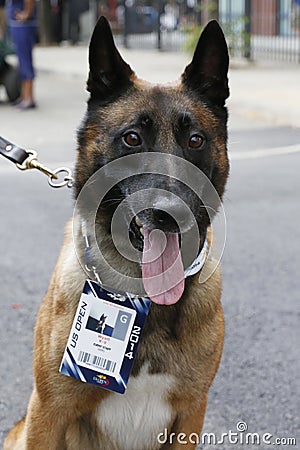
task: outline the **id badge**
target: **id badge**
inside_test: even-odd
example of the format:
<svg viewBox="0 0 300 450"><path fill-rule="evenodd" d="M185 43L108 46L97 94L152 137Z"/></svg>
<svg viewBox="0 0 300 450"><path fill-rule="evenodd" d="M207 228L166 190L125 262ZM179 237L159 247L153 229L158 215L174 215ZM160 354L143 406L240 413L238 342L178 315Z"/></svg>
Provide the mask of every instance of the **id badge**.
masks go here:
<svg viewBox="0 0 300 450"><path fill-rule="evenodd" d="M147 298L120 291L101 285L90 280L86 280L78 306L60 367L59 372L70 377L119 393L125 392L130 374L136 354L141 335L150 307L151 301Z"/></svg>

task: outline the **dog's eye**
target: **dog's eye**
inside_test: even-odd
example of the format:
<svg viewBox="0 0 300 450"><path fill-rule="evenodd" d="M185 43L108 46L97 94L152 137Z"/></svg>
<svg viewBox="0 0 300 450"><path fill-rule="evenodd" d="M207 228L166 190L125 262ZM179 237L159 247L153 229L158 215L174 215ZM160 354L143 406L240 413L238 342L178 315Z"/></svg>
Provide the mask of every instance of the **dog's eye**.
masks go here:
<svg viewBox="0 0 300 450"><path fill-rule="evenodd" d="M125 144L131 147L136 147L140 145L141 145L142 141L140 137L137 133L133 132L128 132L130 133L126 133L123 137Z"/></svg>
<svg viewBox="0 0 300 450"><path fill-rule="evenodd" d="M189 147L194 149L198 149L202 147L204 145L205 141L205 140L202 135L195 134L191 136L189 140Z"/></svg>

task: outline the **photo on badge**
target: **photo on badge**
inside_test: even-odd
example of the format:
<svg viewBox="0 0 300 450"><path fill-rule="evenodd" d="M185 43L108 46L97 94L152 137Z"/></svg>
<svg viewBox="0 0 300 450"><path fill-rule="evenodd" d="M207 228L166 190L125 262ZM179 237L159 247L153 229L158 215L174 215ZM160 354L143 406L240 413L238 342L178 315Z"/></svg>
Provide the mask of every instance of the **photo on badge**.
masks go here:
<svg viewBox="0 0 300 450"><path fill-rule="evenodd" d="M125 340L127 334L128 328L131 322L133 314L135 315L135 311L127 311L123 308L121 309L113 307L111 303L103 301L98 303L94 302L92 306L86 326L86 329L123 341Z"/></svg>

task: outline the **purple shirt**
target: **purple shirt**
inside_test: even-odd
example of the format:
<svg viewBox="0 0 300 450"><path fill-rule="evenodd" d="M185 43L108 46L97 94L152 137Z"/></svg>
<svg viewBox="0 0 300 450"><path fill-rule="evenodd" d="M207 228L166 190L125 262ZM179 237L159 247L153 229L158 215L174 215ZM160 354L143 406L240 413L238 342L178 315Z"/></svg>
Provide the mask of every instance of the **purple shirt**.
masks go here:
<svg viewBox="0 0 300 450"><path fill-rule="evenodd" d="M21 11L25 10L24 1L22 0L10 0L6 1L6 16L10 27L37 26L37 13L36 6L34 7L32 15L28 20L24 21L20 21L16 20L16 14Z"/></svg>

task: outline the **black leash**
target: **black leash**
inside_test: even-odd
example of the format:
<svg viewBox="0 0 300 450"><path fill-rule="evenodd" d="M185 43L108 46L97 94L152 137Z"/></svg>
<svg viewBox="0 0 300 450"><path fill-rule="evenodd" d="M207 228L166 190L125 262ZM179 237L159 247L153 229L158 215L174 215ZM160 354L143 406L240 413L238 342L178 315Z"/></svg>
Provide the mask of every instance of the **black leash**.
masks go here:
<svg viewBox="0 0 300 450"><path fill-rule="evenodd" d="M0 136L0 152L3 156L16 164L23 164L25 160L29 157L29 153L25 150L21 148L9 141Z"/></svg>
<svg viewBox="0 0 300 450"><path fill-rule="evenodd" d="M71 187L73 182L72 174L70 169L65 167L61 167L54 170L49 169L43 165L38 161L37 152L30 150L26 150L20 147L0 136L0 154L15 164L17 168L21 170L36 169L48 176L48 182L51 187L58 188L66 186ZM64 174L64 178L61 182L57 181L59 177L57 176L60 174Z"/></svg>

